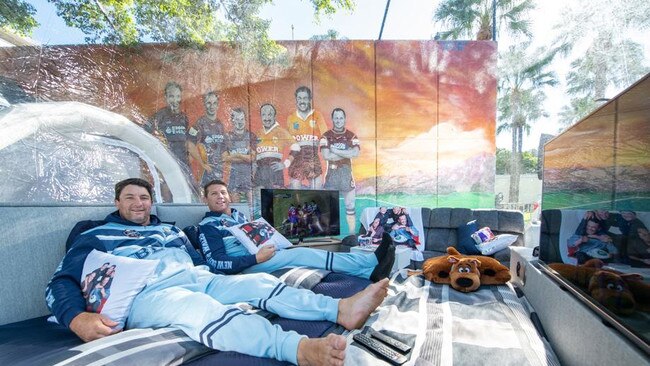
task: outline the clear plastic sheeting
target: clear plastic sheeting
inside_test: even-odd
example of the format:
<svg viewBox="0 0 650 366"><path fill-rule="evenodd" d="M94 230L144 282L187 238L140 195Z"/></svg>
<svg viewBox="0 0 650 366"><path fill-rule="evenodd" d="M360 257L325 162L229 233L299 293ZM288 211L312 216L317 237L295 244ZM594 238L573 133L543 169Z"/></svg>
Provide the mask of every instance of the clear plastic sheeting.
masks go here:
<svg viewBox="0 0 650 366"><path fill-rule="evenodd" d="M162 144L155 138L124 117L117 114L78 102L59 102L55 103L27 103L15 105L0 111L0 127L4 132L0 139L0 202L73 202L88 203L113 202L115 182L128 177L142 177L153 181L155 190L155 201L193 202L197 200L197 194L186 178L186 173Z"/></svg>
<svg viewBox="0 0 650 366"><path fill-rule="evenodd" d="M495 143L496 75L497 46L493 41L331 41L279 41L283 53L273 60L258 60L228 43L209 43L199 49L172 44L142 44L132 47L105 45L0 48L0 91L10 109L44 102L67 103L74 102L99 108L87 111L90 119L108 112L123 117L107 123L93 121L91 129L81 125L74 113L59 120L51 133L63 133L70 121L82 136L111 136L126 143L123 147L140 157L144 166L149 156L161 176L162 201L187 202L197 197L189 191L216 178L228 184L233 201L248 203L256 212L260 188L285 187L316 189L333 186L348 193L350 211L381 202L407 206L493 207ZM2 133L21 136L1 145L1 149L29 136L36 128L28 118L23 120L30 129L22 131L19 123ZM276 169L272 180L267 174L269 167L287 160L293 153L295 163ZM271 103L274 121L268 116L269 127L263 124L261 106ZM319 146L330 143L324 156ZM29 170L29 176L47 179ZM334 126L335 110L340 126ZM153 151L152 146L167 147ZM41 109L43 117L51 113Z"/></svg>

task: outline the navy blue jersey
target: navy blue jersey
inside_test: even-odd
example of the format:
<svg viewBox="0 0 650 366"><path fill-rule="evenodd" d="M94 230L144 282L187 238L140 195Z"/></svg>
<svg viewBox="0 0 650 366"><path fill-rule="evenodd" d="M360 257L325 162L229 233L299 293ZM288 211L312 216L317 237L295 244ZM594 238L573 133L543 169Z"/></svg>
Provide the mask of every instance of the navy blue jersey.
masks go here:
<svg viewBox="0 0 650 366"><path fill-rule="evenodd" d="M202 220L199 224L199 240L205 256L206 262L212 272L222 272L226 274L235 274L240 272L247 268L257 264L256 256L249 253L243 245L225 228L249 222L246 216L233 208L231 215L212 212L207 212Z"/></svg>
<svg viewBox="0 0 650 366"><path fill-rule="evenodd" d="M86 306L81 289L81 277L85 260L89 253L94 249L102 252L111 253L115 248L131 246L140 247L144 249L173 248L181 249L189 255L194 265L205 264L201 257L192 246L183 231L173 225L162 223L156 216L151 215L149 225L144 226L122 219L116 210L105 218L106 223L86 231L77 237L56 270L46 289L46 298L47 306L60 323L68 327L73 318L86 310Z"/></svg>

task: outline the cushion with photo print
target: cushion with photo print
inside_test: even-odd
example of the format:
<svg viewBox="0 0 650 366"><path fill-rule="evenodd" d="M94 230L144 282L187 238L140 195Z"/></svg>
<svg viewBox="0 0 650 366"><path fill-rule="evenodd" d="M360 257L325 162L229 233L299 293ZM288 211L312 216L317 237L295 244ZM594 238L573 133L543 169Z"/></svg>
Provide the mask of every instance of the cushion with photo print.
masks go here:
<svg viewBox="0 0 650 366"><path fill-rule="evenodd" d="M256 254L262 246L274 245L278 249L284 249L293 245L288 240L276 230L266 221L262 217L256 220L227 228L226 229L230 232L238 239L251 254Z"/></svg>
<svg viewBox="0 0 650 366"><path fill-rule="evenodd" d="M482 255L487 256L491 255L510 246L512 244L518 239L517 235L509 234L501 234L496 236L492 239L488 241L476 245L476 248L480 251Z"/></svg>
<svg viewBox="0 0 650 366"><path fill-rule="evenodd" d="M117 256L99 251L93 250L85 260L80 281L83 295L86 301L86 311L100 313L120 324L117 328L123 328L134 298L144 287L154 274L159 260L146 260Z"/></svg>

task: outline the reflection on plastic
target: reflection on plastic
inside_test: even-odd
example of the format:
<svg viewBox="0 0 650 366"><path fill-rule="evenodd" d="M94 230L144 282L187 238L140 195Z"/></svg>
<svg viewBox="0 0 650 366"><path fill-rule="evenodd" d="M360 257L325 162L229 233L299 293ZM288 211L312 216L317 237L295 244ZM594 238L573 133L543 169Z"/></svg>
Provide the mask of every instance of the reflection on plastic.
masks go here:
<svg viewBox="0 0 650 366"><path fill-rule="evenodd" d="M166 184L175 202L195 202L197 196L190 183L185 179L187 175L161 142L123 116L78 102L57 102L53 103L28 103L12 106L0 113L0 128L4 132L0 137L0 202L113 202L113 186L116 181L129 177L151 175L155 184L156 202L162 202L162 184ZM158 172L163 176L164 183L158 178Z"/></svg>

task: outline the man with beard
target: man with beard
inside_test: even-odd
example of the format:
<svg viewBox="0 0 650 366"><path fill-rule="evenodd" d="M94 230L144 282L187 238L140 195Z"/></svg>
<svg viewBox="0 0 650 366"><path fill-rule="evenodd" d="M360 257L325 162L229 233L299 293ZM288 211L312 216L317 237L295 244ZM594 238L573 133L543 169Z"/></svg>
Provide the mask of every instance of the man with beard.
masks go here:
<svg viewBox="0 0 650 366"><path fill-rule="evenodd" d="M283 173L284 168L291 166L293 159L292 155L282 162L284 148L288 144L292 143L293 137L276 122L276 109L272 104L266 103L261 106L260 111L263 127L262 131L258 134L256 150L256 171L253 179L253 183L256 187L273 188L282 188L285 186Z"/></svg>
<svg viewBox="0 0 650 366"><path fill-rule="evenodd" d="M293 137L297 146L292 148L292 154L295 160L288 170L290 181L290 187L296 189L301 188L304 180L308 181L308 187L314 189L319 189L322 185L322 168L318 153L318 148L320 137L327 129L324 117L320 112L312 108L312 92L307 86L300 86L295 92L297 110L287 117L287 128L289 132Z"/></svg>

